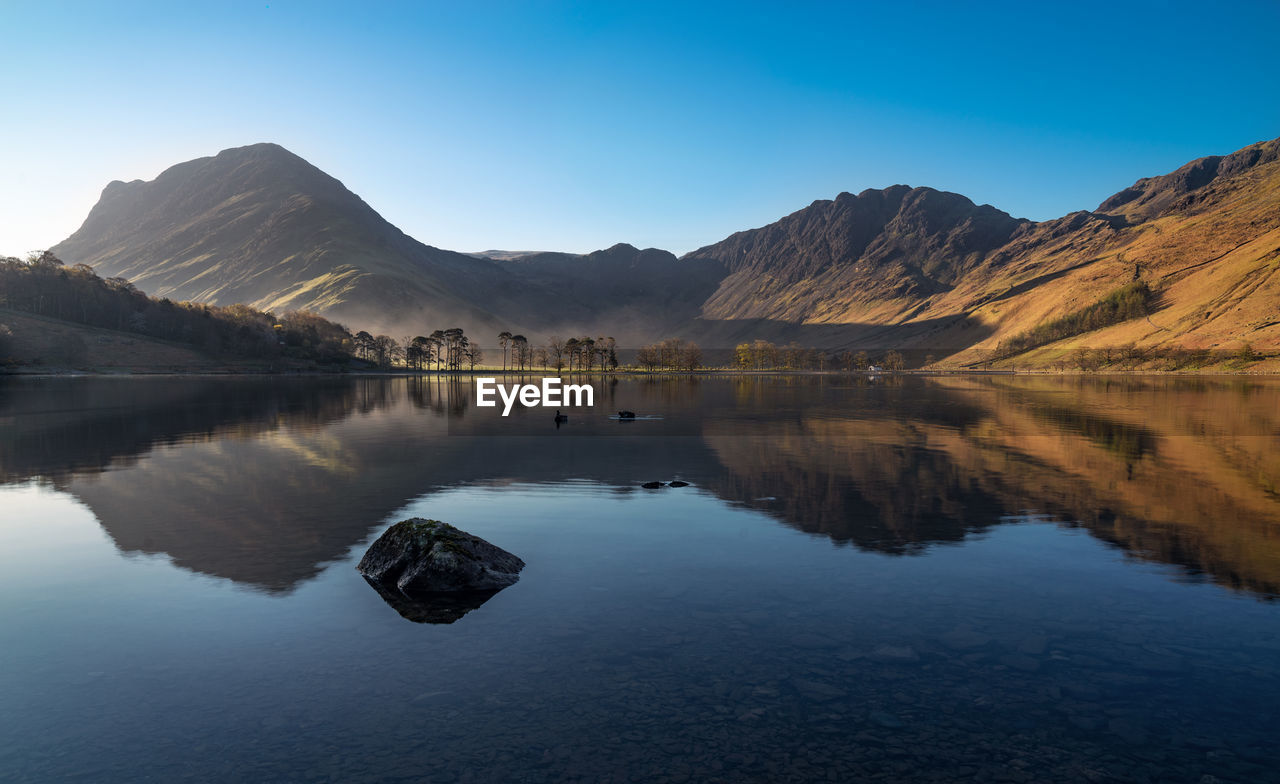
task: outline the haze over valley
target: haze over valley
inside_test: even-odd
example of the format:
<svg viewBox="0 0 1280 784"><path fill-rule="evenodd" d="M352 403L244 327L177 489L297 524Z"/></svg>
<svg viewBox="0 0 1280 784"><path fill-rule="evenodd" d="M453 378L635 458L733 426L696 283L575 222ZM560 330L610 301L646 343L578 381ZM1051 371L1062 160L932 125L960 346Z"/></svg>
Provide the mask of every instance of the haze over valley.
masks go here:
<svg viewBox="0 0 1280 784"><path fill-rule="evenodd" d="M960 365L1018 344L1020 359L1034 363L1081 346L1146 346L1231 351L1242 345L1277 346L1280 338L1280 139L1191 162L1173 172L1140 180L1088 210L1041 222L1020 219L957 194L901 184L817 201L764 227L742 231L681 256L620 243L588 254L493 251L468 254L434 247L407 236L334 178L277 144L254 144L172 166L152 181L111 182L78 231L50 250L68 264L89 264L101 277L123 277L151 295L220 305L245 304L272 312L308 309L357 329L411 335L431 326L458 325L484 343L503 329L541 337L552 334L610 334L626 347L676 334L718 349L753 340L794 341L824 349L916 349ZM1089 308L1137 279L1150 290L1140 318L1123 318L1040 344L1025 337L1031 331Z"/></svg>

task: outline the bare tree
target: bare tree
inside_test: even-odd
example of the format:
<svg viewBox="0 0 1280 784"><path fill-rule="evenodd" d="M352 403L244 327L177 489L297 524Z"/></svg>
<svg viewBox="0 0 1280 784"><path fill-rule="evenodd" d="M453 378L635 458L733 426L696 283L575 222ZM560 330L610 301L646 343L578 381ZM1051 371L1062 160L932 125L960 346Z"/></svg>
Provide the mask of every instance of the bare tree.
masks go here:
<svg viewBox="0 0 1280 784"><path fill-rule="evenodd" d="M564 349L568 360L568 372L572 373L574 368L574 360L578 353L578 340L575 338L569 338L565 343Z"/></svg>
<svg viewBox="0 0 1280 784"><path fill-rule="evenodd" d="M373 355L376 350L375 341L374 337L368 332L362 330L355 335L353 339L354 348L358 357L367 360Z"/></svg>
<svg viewBox="0 0 1280 784"><path fill-rule="evenodd" d="M429 338L422 336L415 336L406 349L406 361L417 370L422 370L424 365L429 366L432 359L432 343Z"/></svg>
<svg viewBox="0 0 1280 784"><path fill-rule="evenodd" d="M610 370L616 370L619 364L616 351L616 340L611 336L604 338L606 352L605 359Z"/></svg>
<svg viewBox="0 0 1280 784"><path fill-rule="evenodd" d="M646 345L637 350L636 359L636 363L650 371L654 371L661 363L661 358L659 350L656 345Z"/></svg>
<svg viewBox="0 0 1280 784"><path fill-rule="evenodd" d="M554 362L554 368L558 372L564 368L563 361L567 342L558 336L550 336L548 343L547 350L551 358Z"/></svg>
<svg viewBox="0 0 1280 784"><path fill-rule="evenodd" d="M507 367L507 348L513 336L510 331L504 331L498 334L498 340L503 351L503 370L506 371Z"/></svg>
<svg viewBox="0 0 1280 784"><path fill-rule="evenodd" d="M700 368L702 364L702 353L700 348L695 342L690 342L683 347L680 356L680 366L682 370L691 371Z"/></svg>
<svg viewBox="0 0 1280 784"><path fill-rule="evenodd" d="M529 358L528 342L526 337L522 335L514 335L511 339L513 347L513 351L515 359L513 364L517 364L520 371L523 372L526 368Z"/></svg>
<svg viewBox="0 0 1280 784"><path fill-rule="evenodd" d="M374 338L374 350L377 363L384 368L391 366L398 352L398 347L395 339L387 335L380 335Z"/></svg>
<svg viewBox="0 0 1280 784"><path fill-rule="evenodd" d="M445 335L444 330L434 330L428 338L431 343L436 362L436 367L437 373L440 369L442 360L444 359Z"/></svg>

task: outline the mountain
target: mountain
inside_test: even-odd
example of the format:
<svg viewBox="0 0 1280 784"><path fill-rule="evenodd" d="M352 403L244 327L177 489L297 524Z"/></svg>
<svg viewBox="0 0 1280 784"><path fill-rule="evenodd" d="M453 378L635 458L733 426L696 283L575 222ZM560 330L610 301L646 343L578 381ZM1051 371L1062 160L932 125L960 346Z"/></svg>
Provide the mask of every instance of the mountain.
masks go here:
<svg viewBox="0 0 1280 784"><path fill-rule="evenodd" d="M905 319L923 300L951 289L955 283L1030 224L987 205L978 206L959 194L899 185L882 190L866 190L856 196L843 192L833 201L818 201L764 228L739 232L718 243L687 254L687 258L720 262L730 273L702 309L708 318L763 318L796 321L840 320L854 313L860 318Z"/></svg>
<svg viewBox="0 0 1280 784"><path fill-rule="evenodd" d="M152 295L217 304L244 303L271 310L309 308L358 323L381 321L383 312L407 319L424 311L441 309L450 317L495 318L487 309L469 304L477 301L491 263L423 245L390 224L340 182L276 144L257 144L172 166L152 181L110 182L79 231L51 250L65 260L90 264L100 275L124 277Z"/></svg>
<svg viewBox="0 0 1280 784"><path fill-rule="evenodd" d="M1145 179L1103 201L1098 208L1043 222L1022 220L955 194L902 186L819 201L768 226L736 234L684 257L721 264L729 273L703 307L702 319L722 324L749 319L805 326L849 346L914 348L955 353L956 360L981 356L1010 338L1081 310L1139 277L1153 290L1154 310L1148 317L1089 331L1032 354L1039 361L1076 346L1171 346L1228 350L1248 341L1271 347L1280 343L1280 139L1252 145L1231 155L1199 159L1167 175Z"/></svg>
<svg viewBox="0 0 1280 784"><path fill-rule="evenodd" d="M665 336L668 332L682 328L696 319L704 301L716 290L725 270L715 262L681 260L668 251L651 248L642 249L624 243L583 255L548 252L530 254L511 258L505 267L513 278L532 286L548 281L555 286L557 302L543 313L544 323L552 319L585 326L575 330L559 330L568 334L597 334L606 329L618 339L628 338L631 345Z"/></svg>
<svg viewBox="0 0 1280 784"><path fill-rule="evenodd" d="M309 308L359 328L403 334L457 325L474 334L553 329L576 332L670 310L687 297L647 283L640 288L654 293L655 301L619 288L626 274L665 274L680 264L670 254L622 245L584 257L584 263L568 265L580 277L562 279L564 254L541 254L556 262L543 274L534 265L453 252L425 245L404 234L338 181L298 156L275 144L257 144L172 166L150 182L111 182L79 230L51 250L68 263L86 263L104 277L124 277L152 295L224 305L242 303L277 312ZM701 299L672 315L682 322L695 315Z"/></svg>
<svg viewBox="0 0 1280 784"><path fill-rule="evenodd" d="M953 193L901 185L818 201L767 226L738 233L682 256L624 244L587 254L501 251L461 254L421 244L390 224L340 182L275 144L251 145L174 166L151 182L110 183L80 230L52 250L67 262L90 264L103 276L123 276L151 294L222 304L241 302L276 311L308 307L358 328L400 335L455 325L482 336L508 329L539 341L551 334L612 334L625 346L676 334L719 348L758 338L839 349L917 349L953 365L999 356L1005 364L1050 364L1077 347L1126 346L1234 350L1247 342L1263 347L1280 345L1280 139L1192 162L1171 173L1144 179L1104 200L1097 209L1035 223ZM1137 279L1146 287L1141 319L1127 314L1104 322L1079 316ZM1035 329L1073 319L1087 328L1053 331L1039 341L1025 339Z"/></svg>
<svg viewBox="0 0 1280 784"><path fill-rule="evenodd" d="M483 251L466 254L476 258L484 258L501 261L509 260L541 253L543 251L515 251L491 249Z"/></svg>

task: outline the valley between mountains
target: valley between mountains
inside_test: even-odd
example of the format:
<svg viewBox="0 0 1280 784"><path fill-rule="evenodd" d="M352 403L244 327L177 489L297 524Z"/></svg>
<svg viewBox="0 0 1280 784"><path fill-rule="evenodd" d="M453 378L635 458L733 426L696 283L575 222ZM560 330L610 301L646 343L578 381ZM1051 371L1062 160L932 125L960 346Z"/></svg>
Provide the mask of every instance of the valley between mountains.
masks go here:
<svg viewBox="0 0 1280 784"><path fill-rule="evenodd" d="M1049 367L1081 349L1268 353L1280 348L1280 144L1280 138L1191 162L1173 172L1137 181L1097 206L1041 223L1015 217L957 194L900 185L817 201L764 227L742 231L683 256L621 244L591 253L463 253L432 247L404 234L333 177L276 144L254 144L172 166L152 181L111 182L78 231L50 250L68 264L87 264L101 277L123 277L150 295L222 305L241 303L275 312L308 309L355 328L400 335L459 325L487 346L502 329L531 336L610 334L624 347L676 335L716 350L755 340L795 342L829 351L897 349L928 357L939 366Z"/></svg>

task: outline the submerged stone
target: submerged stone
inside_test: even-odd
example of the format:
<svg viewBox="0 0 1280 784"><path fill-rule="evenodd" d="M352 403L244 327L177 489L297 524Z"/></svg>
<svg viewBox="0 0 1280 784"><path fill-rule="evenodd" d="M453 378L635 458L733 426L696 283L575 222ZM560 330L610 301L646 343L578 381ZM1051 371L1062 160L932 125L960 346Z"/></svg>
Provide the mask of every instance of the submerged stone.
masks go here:
<svg viewBox="0 0 1280 784"><path fill-rule="evenodd" d="M425 597L442 592L495 592L516 582L525 564L520 558L480 538L439 521L413 518L395 524L370 546L356 568L366 579L388 592L391 588L410 599Z"/></svg>

